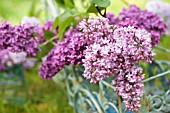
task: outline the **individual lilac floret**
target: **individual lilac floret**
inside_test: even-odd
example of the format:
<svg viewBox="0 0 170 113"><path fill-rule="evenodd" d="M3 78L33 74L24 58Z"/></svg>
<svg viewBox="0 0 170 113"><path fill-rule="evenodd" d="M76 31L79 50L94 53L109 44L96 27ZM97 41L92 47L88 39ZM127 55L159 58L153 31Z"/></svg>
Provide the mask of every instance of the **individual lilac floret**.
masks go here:
<svg viewBox="0 0 170 113"><path fill-rule="evenodd" d="M162 19L157 15L153 13L149 12L146 10L142 10L136 6L135 5L131 5L129 8L125 8L120 12L119 17L121 21L122 19L122 21L127 18L131 18L129 19L136 21L138 27L144 29L146 29L150 34L151 32L152 44L154 46L156 46L160 41L160 36L164 34L166 30L166 26ZM130 26L130 23L129 24Z"/></svg>
<svg viewBox="0 0 170 113"><path fill-rule="evenodd" d="M77 26L75 29L70 28L66 33L65 36L65 38L54 47L46 57L46 61L44 61L40 67L39 73L42 78L46 78L47 79L51 78L58 72L62 69L64 65L75 64L82 64L82 59L84 58L83 53L83 52L86 48L86 42L81 42L80 38L82 35L82 34L79 30Z"/></svg>
<svg viewBox="0 0 170 113"><path fill-rule="evenodd" d="M114 17L116 16L111 12L107 12L106 14L106 18L110 19L109 20L109 24L112 25L114 25L118 23L119 22L119 18L118 17Z"/></svg>
<svg viewBox="0 0 170 113"><path fill-rule="evenodd" d="M158 14L163 19L167 26L166 34L169 35L170 35L170 4L159 0L155 0L153 1L149 1L146 5L146 10L147 10L154 13L154 14Z"/></svg>
<svg viewBox="0 0 170 113"><path fill-rule="evenodd" d="M140 102L140 98L143 96L142 87L143 89L144 85L142 82L143 78L144 80L144 75L141 75L142 71L142 68L135 66L132 67L124 70L119 70L119 72L115 80L112 81L112 85L116 86L115 88L115 92L116 90L121 97L122 97L123 101L124 102L127 109L132 111L133 112L139 111L138 110L141 106Z"/></svg>

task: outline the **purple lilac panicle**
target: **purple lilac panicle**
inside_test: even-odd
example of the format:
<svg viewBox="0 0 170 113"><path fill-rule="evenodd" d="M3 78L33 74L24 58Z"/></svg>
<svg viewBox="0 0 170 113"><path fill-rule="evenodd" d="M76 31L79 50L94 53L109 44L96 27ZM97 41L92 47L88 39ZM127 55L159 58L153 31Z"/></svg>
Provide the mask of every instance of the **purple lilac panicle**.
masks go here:
<svg viewBox="0 0 170 113"><path fill-rule="evenodd" d="M166 34L169 35L170 35L170 4L160 0L155 0L153 1L149 1L146 5L146 10L147 10L154 13L155 14L157 14L163 19L167 26Z"/></svg>
<svg viewBox="0 0 170 113"><path fill-rule="evenodd" d="M166 30L166 26L162 19L158 16L157 15L146 10L142 10L136 6L131 4L129 8L125 8L120 12L119 17L121 21L122 19L122 21L127 18L131 18L130 19L135 21L136 22L138 27L146 30L150 33L151 33L152 43L153 46L156 46L160 41L160 36L164 34ZM130 26L130 23L129 24Z"/></svg>
<svg viewBox="0 0 170 113"><path fill-rule="evenodd" d="M2 50L7 49L13 52L21 52L23 51L27 53L28 55L35 56L38 51L39 51L38 46L40 43L40 38L38 38L38 30L39 30L37 26L33 26L29 24L22 24L13 27L7 22L3 22L1 23L0 24L0 49Z"/></svg>
<svg viewBox="0 0 170 113"><path fill-rule="evenodd" d="M14 45L9 49L14 52L18 52L25 51L28 55L35 56L37 55L35 54L39 51L38 46L40 44L40 40L42 40L38 37L36 37L37 34L39 29L35 26L33 26L29 24L25 24L16 26L15 27L13 31L15 34L13 38L14 39L14 43L13 41Z"/></svg>
<svg viewBox="0 0 170 113"><path fill-rule="evenodd" d="M51 78L58 72L62 69L64 65L75 64L82 64L82 59L84 58L83 53L83 52L86 48L86 42L80 41L80 36L81 38L82 34L79 30L77 26L75 29L70 28L65 34L65 38L54 47L46 57L46 61L44 61L40 67L39 73L42 78L46 78L47 79Z"/></svg>

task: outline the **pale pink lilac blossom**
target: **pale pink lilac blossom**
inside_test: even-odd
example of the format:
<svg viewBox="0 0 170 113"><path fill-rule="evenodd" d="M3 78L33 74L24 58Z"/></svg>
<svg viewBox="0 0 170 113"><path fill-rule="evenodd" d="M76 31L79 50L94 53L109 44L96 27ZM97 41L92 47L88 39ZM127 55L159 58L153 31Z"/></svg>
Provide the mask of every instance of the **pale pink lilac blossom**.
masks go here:
<svg viewBox="0 0 170 113"><path fill-rule="evenodd" d="M87 41L89 45L84 52L85 57L82 61L85 68L84 74L83 75L86 79L90 79L90 83L96 83L99 81L109 77L115 74L117 75L114 84L118 93L124 100L127 108L133 111L137 111L140 106L140 98L142 95L142 89L143 85L141 82L142 78L143 80L142 69L136 66L140 60L149 63L151 63L155 54L152 49L151 40L151 35L144 29L139 29L138 27L130 26L121 26L117 25L114 29L112 25L108 25L109 19L103 18L95 17L97 18L89 18L89 20L84 20L80 23L80 27L84 33L81 39ZM122 89L126 89L130 89L126 92L122 92ZM132 87L128 85L134 83ZM131 87L135 89L131 90ZM130 104L133 107L129 107ZM119 82L123 84L122 86ZM119 81L120 78L122 81ZM125 84L122 83L127 83ZM132 95L131 92L132 91Z"/></svg>

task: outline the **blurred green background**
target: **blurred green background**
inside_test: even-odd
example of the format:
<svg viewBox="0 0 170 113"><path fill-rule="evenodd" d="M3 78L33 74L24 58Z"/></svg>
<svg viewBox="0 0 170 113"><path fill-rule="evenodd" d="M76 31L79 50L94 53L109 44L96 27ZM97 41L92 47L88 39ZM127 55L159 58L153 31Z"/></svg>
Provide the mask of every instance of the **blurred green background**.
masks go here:
<svg viewBox="0 0 170 113"><path fill-rule="evenodd" d="M19 104L17 103L9 103L4 101L5 95L3 90L0 90L0 113L72 113L73 111L72 107L68 104L68 101L66 93L65 84L62 82L58 84L56 84L51 80L45 80L41 78L38 74L39 63L38 63L35 68L28 71L25 71L25 75L27 84L28 92L27 101ZM46 19L45 5L42 1L44 0L0 0L0 21L5 20L7 20L15 24L19 23L23 16L36 16L41 19L42 24ZM113 12L117 15L121 8L125 6L120 0L111 0L112 2L111 6L107 9ZM156 50L157 55L156 56L157 59L166 59L170 61L170 55L167 53L161 52L163 51ZM142 8L144 8L145 4L147 0L127 0L128 2L136 4ZM170 37L165 37L161 39L161 43L159 45L170 49L169 43ZM24 90L20 89L19 88L18 92L22 92Z"/></svg>

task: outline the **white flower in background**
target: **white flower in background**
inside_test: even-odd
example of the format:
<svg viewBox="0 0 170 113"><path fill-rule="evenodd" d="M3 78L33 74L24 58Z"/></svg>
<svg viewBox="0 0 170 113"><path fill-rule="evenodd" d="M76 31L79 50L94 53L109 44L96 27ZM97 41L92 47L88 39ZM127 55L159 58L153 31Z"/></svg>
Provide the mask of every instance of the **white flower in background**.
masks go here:
<svg viewBox="0 0 170 113"><path fill-rule="evenodd" d="M12 67L14 65L18 64L22 64L25 69L29 69L31 68L36 64L37 60L36 58L25 58L27 57L27 53L26 52L22 52L14 53L7 50L4 50L0 51L0 71L4 70L6 67Z"/></svg>
<svg viewBox="0 0 170 113"><path fill-rule="evenodd" d="M13 66L13 65L21 63L25 61L27 54L24 52L14 53L7 50L2 50L4 51L1 51L0 63L6 67L6 66L9 67Z"/></svg>
<svg viewBox="0 0 170 113"><path fill-rule="evenodd" d="M18 64L24 62L26 58L27 54L24 52L16 53L10 52L9 54L11 58L11 60L12 60L14 64Z"/></svg>
<svg viewBox="0 0 170 113"><path fill-rule="evenodd" d="M33 67L37 62L37 58L26 58L24 62L23 61L23 66L25 69L29 69Z"/></svg>
<svg viewBox="0 0 170 113"><path fill-rule="evenodd" d="M38 18L32 17L24 16L21 21L22 26L24 24L29 24L33 26L37 26L40 27L41 25L40 20Z"/></svg>
<svg viewBox="0 0 170 113"><path fill-rule="evenodd" d="M161 17L162 17L167 26L167 29L166 34L169 35L170 35L170 4L165 2L161 0L151 0L153 1L149 1L146 5L146 9L149 11L159 15Z"/></svg>

